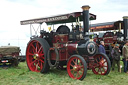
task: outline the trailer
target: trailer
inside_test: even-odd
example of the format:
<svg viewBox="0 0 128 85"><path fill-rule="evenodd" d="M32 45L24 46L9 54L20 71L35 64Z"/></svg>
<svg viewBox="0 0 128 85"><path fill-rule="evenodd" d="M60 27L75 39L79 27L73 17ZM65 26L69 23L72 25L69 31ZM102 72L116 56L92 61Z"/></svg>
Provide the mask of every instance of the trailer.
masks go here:
<svg viewBox="0 0 128 85"><path fill-rule="evenodd" d="M6 67L15 66L13 67L18 66L19 62L18 59L20 59L19 55L20 51L20 48L16 46L1 46L0 49L0 67Z"/></svg>

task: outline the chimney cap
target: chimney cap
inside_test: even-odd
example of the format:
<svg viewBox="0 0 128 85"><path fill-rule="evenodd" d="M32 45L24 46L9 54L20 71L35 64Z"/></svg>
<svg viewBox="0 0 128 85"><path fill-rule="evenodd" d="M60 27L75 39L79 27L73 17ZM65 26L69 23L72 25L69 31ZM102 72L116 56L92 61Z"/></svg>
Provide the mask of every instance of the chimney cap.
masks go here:
<svg viewBox="0 0 128 85"><path fill-rule="evenodd" d="M90 6L89 5L85 5L81 7L83 10L89 10L90 8Z"/></svg>
<svg viewBox="0 0 128 85"><path fill-rule="evenodd" d="M124 16L123 19L128 19L128 16Z"/></svg>

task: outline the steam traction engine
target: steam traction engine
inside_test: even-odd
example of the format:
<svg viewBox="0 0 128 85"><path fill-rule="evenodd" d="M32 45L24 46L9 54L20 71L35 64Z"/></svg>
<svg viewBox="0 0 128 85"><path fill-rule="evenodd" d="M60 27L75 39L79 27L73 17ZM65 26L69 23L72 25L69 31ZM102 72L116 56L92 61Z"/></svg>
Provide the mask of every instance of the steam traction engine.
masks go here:
<svg viewBox="0 0 128 85"><path fill-rule="evenodd" d="M97 53L97 46L94 41L90 41L88 33L89 25L89 19L92 20L96 19L96 16L93 14L89 13L89 6L82 6L83 12L76 12L68 14L57 16L45 18L32 19L30 20L21 21L21 25L30 24L30 26L35 23L40 23L41 25L44 21L47 24L56 24L73 22L78 21L76 22L83 21L83 25L84 27L83 31L84 32L80 31L81 26L77 24L76 27L72 27L73 31L71 33L70 30L67 25L62 25L57 28L56 32L51 31L50 33L43 30L40 30L40 34L39 38L38 36L31 37L31 39L29 43L28 44L26 51L26 59L29 70L36 72L40 72L43 73L48 72L50 68L57 67L63 68L65 66L67 67L67 71L69 76L74 79L76 79L83 80L85 77L87 73L87 69L92 69L92 70L94 74L107 75L110 71L110 62L108 58L105 54Z"/></svg>
<svg viewBox="0 0 128 85"><path fill-rule="evenodd" d="M94 37L94 41L98 43L99 41L103 40L105 44L105 46L106 52L110 59L110 60L112 59L111 54L112 49L115 45L117 42L120 46L121 54L122 52L123 45L124 45L126 40L128 40L128 16L124 16L123 19L123 21L108 22L104 23L94 24L92 24L90 29L91 29L92 32L105 31L107 32L101 34L103 35L101 37L100 34L98 36ZM113 32L109 32L111 31L113 30Z"/></svg>

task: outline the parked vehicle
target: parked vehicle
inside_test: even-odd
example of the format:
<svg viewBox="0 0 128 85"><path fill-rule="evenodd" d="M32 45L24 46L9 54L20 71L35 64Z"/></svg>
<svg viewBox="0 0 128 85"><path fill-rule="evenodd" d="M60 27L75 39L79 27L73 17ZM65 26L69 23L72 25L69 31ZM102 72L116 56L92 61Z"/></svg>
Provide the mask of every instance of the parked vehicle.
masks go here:
<svg viewBox="0 0 128 85"><path fill-rule="evenodd" d="M0 49L0 67L5 67L14 66L18 66L19 62L18 59L20 59L19 55L20 51L20 48L16 46L1 46Z"/></svg>
<svg viewBox="0 0 128 85"><path fill-rule="evenodd" d="M41 18L26 20L20 22L22 26L23 25L30 24L30 26L33 30L33 28L32 24L39 24L39 28L37 29L41 29L41 24L45 22L48 25L62 24L64 25L60 25L55 32L53 31L47 32L43 30L40 30L40 35L35 35L30 38L31 40L28 42L26 52L26 59L27 65L30 71L45 73L49 71L50 68L53 68L58 67L63 68L65 65L67 68L67 72L70 77L74 79L76 79L83 80L85 77L87 73L87 69L90 70L92 70L94 74L106 75L109 74L111 65L107 55L100 53L96 52L98 51L96 43L90 40L88 32L89 28L89 20L94 20L96 19L96 15L89 13L89 6L82 6L83 12L76 12L62 15L54 16L43 18ZM63 24L66 23L72 23L72 31L69 30L71 29L67 26ZM83 21L83 30L80 24L80 23L78 22ZM75 27L72 22L76 22L77 23ZM35 30L35 34L37 34L37 30Z"/></svg>

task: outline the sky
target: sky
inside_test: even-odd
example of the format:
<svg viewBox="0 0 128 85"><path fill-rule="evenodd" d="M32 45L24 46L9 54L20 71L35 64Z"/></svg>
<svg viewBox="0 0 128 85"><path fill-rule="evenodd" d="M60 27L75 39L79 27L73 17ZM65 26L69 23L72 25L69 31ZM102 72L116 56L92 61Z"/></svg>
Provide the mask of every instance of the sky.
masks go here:
<svg viewBox="0 0 128 85"><path fill-rule="evenodd" d="M55 15L62 14L70 13L80 11L82 11L81 7L84 5L88 5L91 7L89 11L89 12L94 14L97 15L97 19L96 20L91 22L92 23L97 23L110 22L119 20L123 20L122 16L128 16L128 0L0 0L0 46L4 46L8 45L8 43L13 46L19 46L21 49L21 53L24 54L25 54L27 45L30 39L30 25L20 25L20 21L30 19L43 17Z"/></svg>

